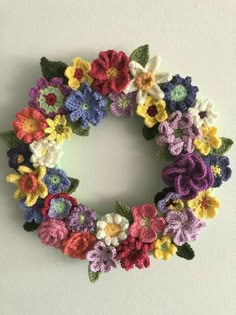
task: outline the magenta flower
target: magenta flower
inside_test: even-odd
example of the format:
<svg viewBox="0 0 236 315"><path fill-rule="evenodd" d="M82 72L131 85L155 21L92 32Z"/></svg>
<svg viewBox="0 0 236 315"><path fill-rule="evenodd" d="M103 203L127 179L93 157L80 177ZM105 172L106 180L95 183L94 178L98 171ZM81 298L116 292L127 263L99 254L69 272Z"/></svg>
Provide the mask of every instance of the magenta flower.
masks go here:
<svg viewBox="0 0 236 315"><path fill-rule="evenodd" d="M164 235L169 235L173 240L176 245L180 246L189 241L193 241L197 239L202 228L205 227L205 222L198 219L195 215L193 210L188 208L187 208L180 211L172 211L168 212L166 218L167 224L163 232Z"/></svg>
<svg viewBox="0 0 236 315"><path fill-rule="evenodd" d="M131 236L136 238L138 237L141 242L146 243L150 243L157 239L157 233L162 231L165 226L166 223L163 217L157 217L157 210L154 205L150 204L143 204L145 205L138 206L134 206L132 209L132 215L134 219L134 223L130 226L129 231L129 232Z"/></svg>
<svg viewBox="0 0 236 315"><path fill-rule="evenodd" d="M137 106L136 101L136 94L138 94L134 92L132 93L127 93L129 94L121 93L122 94L111 93L110 92L109 97L112 101L111 106L110 104L110 109L113 115L118 116L122 116L127 118L131 118Z"/></svg>
<svg viewBox="0 0 236 315"><path fill-rule="evenodd" d="M183 113L179 111L175 111L169 116L168 120L161 123L158 128L159 132L159 135L156 140L159 145L163 146L168 145L168 148L171 154L176 156L182 153L190 153L194 151L194 147L193 143L195 138L200 135L199 129L193 124L193 119L191 115L186 113Z"/></svg>

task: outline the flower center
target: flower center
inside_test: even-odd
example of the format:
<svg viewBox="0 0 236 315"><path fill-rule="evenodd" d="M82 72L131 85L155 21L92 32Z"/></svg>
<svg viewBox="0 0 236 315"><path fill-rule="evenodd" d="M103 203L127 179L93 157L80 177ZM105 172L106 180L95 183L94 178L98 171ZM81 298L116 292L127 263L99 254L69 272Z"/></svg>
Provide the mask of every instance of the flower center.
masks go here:
<svg viewBox="0 0 236 315"><path fill-rule="evenodd" d="M20 186L23 192L29 194L27 193L32 193L36 190L38 186L38 182L37 178L34 174L30 173L28 173L23 175L20 181Z"/></svg>
<svg viewBox="0 0 236 315"><path fill-rule="evenodd" d="M121 229L120 225L118 224L112 223L108 223L105 228L106 235L111 237L116 236L120 233Z"/></svg>
<svg viewBox="0 0 236 315"><path fill-rule="evenodd" d="M52 106L56 103L57 99L56 95L54 93L50 93L46 95L44 95L44 96L46 103L50 106Z"/></svg>
<svg viewBox="0 0 236 315"><path fill-rule="evenodd" d="M185 100L187 96L187 89L182 85L176 85L172 91L171 92L171 100L175 102L180 102Z"/></svg>
<svg viewBox="0 0 236 315"><path fill-rule="evenodd" d="M146 227L147 228L148 228L150 220L148 217L144 217L142 220L142 226Z"/></svg>
<svg viewBox="0 0 236 315"><path fill-rule="evenodd" d="M38 121L32 118L26 118L22 126L22 127L25 132L30 134L36 132L38 129Z"/></svg>
<svg viewBox="0 0 236 315"><path fill-rule="evenodd" d="M209 206L209 199L208 201L207 197L203 197L200 201L201 208L207 209Z"/></svg>
<svg viewBox="0 0 236 315"><path fill-rule="evenodd" d="M56 126L55 130L58 134L62 134L64 131L64 126L60 124Z"/></svg>
<svg viewBox="0 0 236 315"><path fill-rule="evenodd" d="M209 142L209 136L203 136L202 139L203 142L208 144Z"/></svg>
<svg viewBox="0 0 236 315"><path fill-rule="evenodd" d="M74 73L74 79L75 77L78 81L82 81L81 80L83 76L83 70L79 68L77 68Z"/></svg>
<svg viewBox="0 0 236 315"><path fill-rule="evenodd" d="M83 224L84 223L86 218L84 214L83 216L82 213L79 217L79 220L78 220L80 224Z"/></svg>
<svg viewBox="0 0 236 315"><path fill-rule="evenodd" d="M214 175L215 176L219 175L220 177L221 173L221 168L217 165L213 165L212 164L211 169Z"/></svg>
<svg viewBox="0 0 236 315"><path fill-rule="evenodd" d="M81 106L84 111L88 111L90 107L91 106L87 103L83 103Z"/></svg>
<svg viewBox="0 0 236 315"><path fill-rule="evenodd" d="M199 115L201 119L203 119L207 117L207 112L206 111L202 111L197 114Z"/></svg>
<svg viewBox="0 0 236 315"><path fill-rule="evenodd" d="M183 134L183 129L175 129L174 132L175 137L177 138L181 138Z"/></svg>
<svg viewBox="0 0 236 315"><path fill-rule="evenodd" d="M123 96L122 96L119 101L119 104L121 108L125 109L126 108L130 105L130 101L127 97Z"/></svg>
<svg viewBox="0 0 236 315"><path fill-rule="evenodd" d="M107 75L109 79L113 79L117 77L118 73L118 70L116 68L112 67L107 70Z"/></svg>
<svg viewBox="0 0 236 315"><path fill-rule="evenodd" d="M50 178L51 183L55 184L59 184L61 182L61 178L59 176L55 175L51 175Z"/></svg>
<svg viewBox="0 0 236 315"><path fill-rule="evenodd" d="M136 84L138 88L143 90L147 90L151 89L154 84L154 75L152 73L148 72L149 73L142 73L138 75L135 81Z"/></svg>
<svg viewBox="0 0 236 315"><path fill-rule="evenodd" d="M153 117L157 115L158 111L155 105L151 105L147 110L147 114L152 117Z"/></svg>
<svg viewBox="0 0 236 315"><path fill-rule="evenodd" d="M161 250L164 251L168 251L169 249L167 242L166 242L162 244L161 245Z"/></svg>
<svg viewBox="0 0 236 315"><path fill-rule="evenodd" d="M17 163L20 164L24 162L24 156L22 154L18 154L16 158Z"/></svg>

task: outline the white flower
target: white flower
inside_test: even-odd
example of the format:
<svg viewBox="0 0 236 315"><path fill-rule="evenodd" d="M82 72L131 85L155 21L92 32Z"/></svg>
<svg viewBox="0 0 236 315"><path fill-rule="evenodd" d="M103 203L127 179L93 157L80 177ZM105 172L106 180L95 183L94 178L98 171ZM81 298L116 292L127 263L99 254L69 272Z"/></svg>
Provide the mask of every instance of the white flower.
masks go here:
<svg viewBox="0 0 236 315"><path fill-rule="evenodd" d="M159 67L161 60L160 56L153 56L148 62L144 68L142 65L135 61L131 61L129 64L130 71L134 78L130 82L124 91L127 94L138 90L137 97L137 103L142 105L145 101L147 95L151 95L156 99L163 99L164 95L163 91L160 89L159 84L164 83L170 80L169 74L167 73L158 72L157 70Z"/></svg>
<svg viewBox="0 0 236 315"><path fill-rule="evenodd" d="M51 168L55 167L59 160L62 154L62 150L60 146L55 141L51 141L47 139L43 139L39 141L33 141L29 146L31 152L33 153L30 160L33 164L34 167L43 166L45 166Z"/></svg>
<svg viewBox="0 0 236 315"><path fill-rule="evenodd" d="M109 246L110 245L117 246L124 240L128 237L128 235L129 221L124 217L119 214L115 213L109 213L111 214L107 214L100 219L97 223L97 231L96 235L97 239L104 241L105 244Z"/></svg>
<svg viewBox="0 0 236 315"><path fill-rule="evenodd" d="M194 123L198 128L203 127L208 127L214 124L215 120L217 119L219 115L218 113L214 111L214 105L212 101L208 99L204 99L206 100L197 100L195 106L188 109L189 114L191 114L193 118Z"/></svg>

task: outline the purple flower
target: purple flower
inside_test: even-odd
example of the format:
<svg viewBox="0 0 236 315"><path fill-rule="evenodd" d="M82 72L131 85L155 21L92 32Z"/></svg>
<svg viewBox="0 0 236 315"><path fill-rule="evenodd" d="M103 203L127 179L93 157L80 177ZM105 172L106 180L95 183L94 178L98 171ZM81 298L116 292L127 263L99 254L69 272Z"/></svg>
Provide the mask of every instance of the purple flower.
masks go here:
<svg viewBox="0 0 236 315"><path fill-rule="evenodd" d="M9 158L9 162L8 160L9 167L14 169L17 170L19 166L23 165L25 166L32 167L32 162L31 164L30 159L32 154L27 145L22 144L15 148L12 148L7 151L7 155Z"/></svg>
<svg viewBox="0 0 236 315"><path fill-rule="evenodd" d="M41 210L43 206L43 202L42 200L38 200L36 204L31 207L27 207L25 204L25 199L21 199L19 202L19 206L23 211L24 220L27 222L31 222L34 221L34 222L39 224L45 220L44 216L42 215Z"/></svg>
<svg viewBox="0 0 236 315"><path fill-rule="evenodd" d="M165 198L165 197L169 192L173 192L175 191L173 187L165 187L161 192L157 192L154 198L154 204L157 204L158 202L159 201Z"/></svg>
<svg viewBox="0 0 236 315"><path fill-rule="evenodd" d="M94 231L96 220L96 212L85 205L79 204L79 205L73 208L69 215L67 219L67 223L68 229L69 229L73 232L79 232L77 231L86 232Z"/></svg>
<svg viewBox="0 0 236 315"><path fill-rule="evenodd" d="M69 213L73 206L71 201L70 200L63 197L55 197L50 200L50 206L47 214L49 218L58 219L58 220L62 220L67 217Z"/></svg>
<svg viewBox="0 0 236 315"><path fill-rule="evenodd" d="M167 224L163 232L164 235L169 235L173 240L176 245L180 246L189 241L193 241L197 239L202 228L205 227L205 222L198 219L195 215L193 210L188 208L187 208L180 211L169 211L166 217Z"/></svg>
<svg viewBox="0 0 236 315"><path fill-rule="evenodd" d="M183 203L180 199L180 195L177 194L173 192L169 192L165 197L157 202L157 208L161 213L165 213L171 210L179 210L183 208Z"/></svg>
<svg viewBox="0 0 236 315"><path fill-rule="evenodd" d="M212 186L214 178L211 170L204 162L202 158L198 155L194 153L190 153L178 156L172 163L164 168L162 172L162 177L164 182L168 185L175 188L176 193L180 195L182 199L186 199L187 200L195 198L199 192L207 189Z"/></svg>
<svg viewBox="0 0 236 315"><path fill-rule="evenodd" d="M60 169L56 169L48 168L45 176L43 179L44 183L47 185L49 193L53 194L60 193L68 189L71 183L66 174L65 171L64 171Z"/></svg>
<svg viewBox="0 0 236 315"><path fill-rule="evenodd" d="M193 143L195 138L200 135L199 129L193 124L193 119L190 114L179 112L181 111L176 111L169 116L168 120L161 123L158 128L159 132L159 135L156 140L158 144L163 146L168 145L169 152L173 155L178 155L181 153L190 153L194 151L194 147Z"/></svg>
<svg viewBox="0 0 236 315"><path fill-rule="evenodd" d="M132 93L127 93L129 94L121 93L122 94L111 93L110 92L109 97L112 101L110 108L111 112L116 116L122 116L127 118L131 118L137 106L136 101L136 94L138 94L134 92Z"/></svg>
<svg viewBox="0 0 236 315"><path fill-rule="evenodd" d="M94 272L106 272L110 271L112 267L116 268L117 264L116 260L115 259L116 255L116 251L115 247L106 245L102 242L100 241L95 244L94 249L88 252L86 257L90 262L90 270Z"/></svg>

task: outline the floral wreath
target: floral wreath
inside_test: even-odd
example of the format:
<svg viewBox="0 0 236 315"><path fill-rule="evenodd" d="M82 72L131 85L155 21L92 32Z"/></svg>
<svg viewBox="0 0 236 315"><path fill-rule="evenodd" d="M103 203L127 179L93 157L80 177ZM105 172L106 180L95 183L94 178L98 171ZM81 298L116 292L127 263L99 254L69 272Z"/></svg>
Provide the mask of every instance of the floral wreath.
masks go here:
<svg viewBox="0 0 236 315"><path fill-rule="evenodd" d="M98 58L89 63L78 57L73 60L71 65L42 58L41 63L43 77L39 79L34 87L30 88L28 106L16 114L16 119L12 121L13 131L0 132L0 137L8 146L9 167L15 169L15 173L7 176L7 181L17 186L14 196L19 202L25 222L23 226L26 231L36 230L42 243L47 246L53 246L72 258L85 259L89 262L88 272L91 283L97 280L101 273L108 272L119 265L127 271L134 267L147 268L150 264L150 253L154 258L167 260L174 254L189 260L195 256L189 242L197 239L200 232L206 224L204 220L215 216L220 205L219 201L213 194L213 188L218 187L231 176L228 157L223 156L233 143L232 139L217 136L217 129L214 125L218 115L211 100L198 98L198 87L192 85L191 77L171 76L167 73L159 71L160 57L156 56L149 59L149 46L145 45L136 49L129 57L122 51L111 50L100 52ZM162 178L167 187L155 195L153 203L131 206L116 202L113 212L101 216L93 209L81 203L71 195L79 185L79 180L68 176L65 171L57 167L62 151L60 144L74 133L80 136L88 136L91 125L96 126L105 118L109 109L115 116L131 118L136 114L144 119L143 134L146 140L155 140L158 146L158 156L169 163L162 171Z"/></svg>

